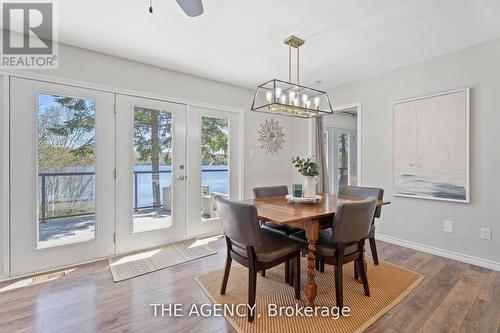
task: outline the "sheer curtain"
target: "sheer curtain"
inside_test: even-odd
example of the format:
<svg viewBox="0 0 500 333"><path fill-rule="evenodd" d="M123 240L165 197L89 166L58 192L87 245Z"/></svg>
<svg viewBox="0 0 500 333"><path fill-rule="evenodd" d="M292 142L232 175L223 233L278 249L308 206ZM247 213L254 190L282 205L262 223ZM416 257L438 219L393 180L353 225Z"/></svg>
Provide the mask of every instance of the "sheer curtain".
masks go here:
<svg viewBox="0 0 500 333"><path fill-rule="evenodd" d="M319 164L319 174L317 188L317 193L330 193L329 184L329 180L327 168L326 154L323 136L324 128L322 115L315 118L316 125L315 140L315 150L316 148L315 156Z"/></svg>

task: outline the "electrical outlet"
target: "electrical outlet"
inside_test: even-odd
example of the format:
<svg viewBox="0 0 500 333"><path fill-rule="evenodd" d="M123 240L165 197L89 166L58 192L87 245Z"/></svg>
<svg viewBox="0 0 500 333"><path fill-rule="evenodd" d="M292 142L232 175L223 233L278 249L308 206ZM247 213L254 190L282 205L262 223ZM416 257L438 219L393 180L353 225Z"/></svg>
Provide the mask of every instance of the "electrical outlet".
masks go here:
<svg viewBox="0 0 500 333"><path fill-rule="evenodd" d="M444 232L453 233L453 222L451 221L443 221L443 230Z"/></svg>
<svg viewBox="0 0 500 333"><path fill-rule="evenodd" d="M481 239L486 240L491 240L491 228L482 227L481 230Z"/></svg>

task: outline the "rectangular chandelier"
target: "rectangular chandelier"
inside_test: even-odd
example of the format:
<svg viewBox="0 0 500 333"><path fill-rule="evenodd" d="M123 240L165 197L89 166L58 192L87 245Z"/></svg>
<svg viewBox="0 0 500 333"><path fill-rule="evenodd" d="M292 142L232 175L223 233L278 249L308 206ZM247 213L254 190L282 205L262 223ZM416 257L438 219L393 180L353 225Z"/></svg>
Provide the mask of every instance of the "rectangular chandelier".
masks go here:
<svg viewBox="0 0 500 333"><path fill-rule="evenodd" d="M291 36L283 42L289 46L289 71L288 82L276 79L273 79L257 87L251 109L252 111L304 118L311 118L334 113L328 96L326 92L300 85L299 76L299 48L306 42L295 36ZM292 47L297 50L296 63L297 61L296 76L296 83L292 83Z"/></svg>
<svg viewBox="0 0 500 333"><path fill-rule="evenodd" d="M277 79L273 79L257 87L251 109L253 111L304 118L310 118L333 113L332 107L330 101L326 92Z"/></svg>

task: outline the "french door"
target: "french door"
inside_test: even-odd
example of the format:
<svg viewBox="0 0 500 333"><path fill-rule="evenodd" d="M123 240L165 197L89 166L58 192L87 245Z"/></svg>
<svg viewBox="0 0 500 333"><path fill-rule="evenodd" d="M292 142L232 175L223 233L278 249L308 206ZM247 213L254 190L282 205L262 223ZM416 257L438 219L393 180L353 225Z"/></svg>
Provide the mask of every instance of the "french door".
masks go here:
<svg viewBox="0 0 500 333"><path fill-rule="evenodd" d="M114 95L110 93L23 79L10 78L10 135L11 257L11 275L23 274L86 261L114 254L113 234L114 230L114 181L113 177L114 161L114 116L113 111Z"/></svg>
<svg viewBox="0 0 500 333"><path fill-rule="evenodd" d="M217 215L216 196L239 197L239 128L238 115L234 113L125 95L116 95L116 126L117 130L116 151L117 174L116 183L116 253L134 251L197 236L221 233L221 225Z"/></svg>
<svg viewBox="0 0 500 333"><path fill-rule="evenodd" d="M186 105L116 94L116 160L117 168L116 191L116 249L118 253L138 250L184 239L186 232Z"/></svg>
<svg viewBox="0 0 500 333"><path fill-rule="evenodd" d="M240 123L239 114L231 112L199 107L190 106L188 112L188 131L187 135L188 147L187 207L187 237L216 234L222 231L220 222L217 214L216 197L220 196L236 199L240 197L241 178L240 169L241 165L240 150Z"/></svg>
<svg viewBox="0 0 500 333"><path fill-rule="evenodd" d="M240 115L236 113L114 93L18 78L10 78L10 119L11 275L19 275L83 262L122 253L149 248L193 237L221 233L221 227L217 214L216 196L240 198Z"/></svg>

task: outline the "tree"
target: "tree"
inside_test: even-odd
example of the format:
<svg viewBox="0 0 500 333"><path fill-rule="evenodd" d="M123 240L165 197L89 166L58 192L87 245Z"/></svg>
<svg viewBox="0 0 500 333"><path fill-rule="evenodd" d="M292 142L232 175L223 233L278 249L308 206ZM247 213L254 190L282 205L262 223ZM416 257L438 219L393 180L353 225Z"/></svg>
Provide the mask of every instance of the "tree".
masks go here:
<svg viewBox="0 0 500 333"><path fill-rule="evenodd" d="M202 165L227 165L228 149L228 123L227 119L211 117L202 117L202 141L201 145Z"/></svg>
<svg viewBox="0 0 500 333"><path fill-rule="evenodd" d="M45 207L45 214L49 217L55 217L63 215L71 215L75 213L94 213L94 199L94 177L87 175L61 176L52 176L51 172L83 171L89 167L93 167L94 163L95 129L95 104L93 100L40 94L37 115L38 149L38 168L40 173L50 173L43 176L45 186L43 190L46 198Z"/></svg>
<svg viewBox="0 0 500 333"><path fill-rule="evenodd" d="M68 138L67 146L71 147L70 151L74 156L79 157L89 156L94 154L95 140L95 103L93 100L59 96L52 96L54 100L58 104L57 108L66 111L60 116L66 118L62 122L54 123L53 126L48 128L48 131L57 136Z"/></svg>
<svg viewBox="0 0 500 333"><path fill-rule="evenodd" d="M172 114L169 112L163 112L156 110L137 107L134 110L134 150L138 155L137 160L151 163L152 179L153 207L161 205L160 194L160 158L163 157L163 160L166 165L171 165L171 150L172 138L171 134L172 126Z"/></svg>

